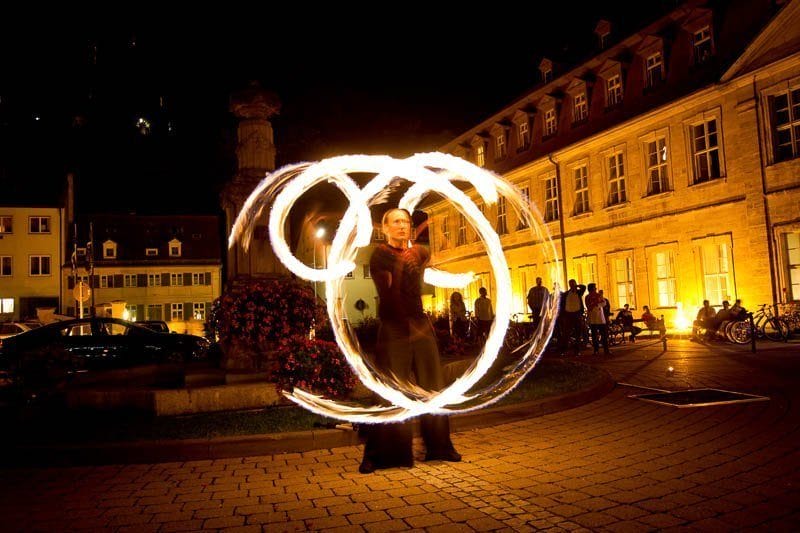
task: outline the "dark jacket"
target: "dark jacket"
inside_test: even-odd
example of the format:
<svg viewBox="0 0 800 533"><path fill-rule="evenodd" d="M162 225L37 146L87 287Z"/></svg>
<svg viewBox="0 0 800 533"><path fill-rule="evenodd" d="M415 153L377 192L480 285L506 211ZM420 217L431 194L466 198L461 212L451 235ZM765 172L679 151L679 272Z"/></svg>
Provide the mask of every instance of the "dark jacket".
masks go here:
<svg viewBox="0 0 800 533"><path fill-rule="evenodd" d="M579 284L576 288L576 292L579 298L580 304L580 312L583 313L585 309L584 303L583 296L586 290L586 285ZM565 312L566 303L566 299L569 293L569 289L568 291L562 291L560 300L559 305L559 312Z"/></svg>

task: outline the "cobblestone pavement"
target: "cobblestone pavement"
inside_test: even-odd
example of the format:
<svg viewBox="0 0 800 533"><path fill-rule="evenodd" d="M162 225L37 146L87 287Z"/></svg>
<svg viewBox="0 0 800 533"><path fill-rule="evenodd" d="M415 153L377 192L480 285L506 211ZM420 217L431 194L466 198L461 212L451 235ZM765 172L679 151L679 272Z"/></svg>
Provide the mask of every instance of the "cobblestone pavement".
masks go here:
<svg viewBox="0 0 800 533"><path fill-rule="evenodd" d="M388 531L412 529L433 531L542 530L595 530L628 531L681 529L716 531L751 528L772 531L800 531L800 416L797 387L800 374L800 346L777 345L755 356L733 346L706 347L683 341L671 341L668 353L661 353L660 344L641 343L617 349L611 357L586 360L608 369L619 383L672 390L710 386L769 395L769 402L686 409L679 409L628 398L642 390L620 385L610 395L583 407L537 418L456 434L453 439L464 456L463 463L418 463L414 468L394 469L363 476L357 472L362 449L352 447L295 454L162 464L7 470L0 473L0 513L3 530L60 530L172 531L214 529L237 531Z"/></svg>

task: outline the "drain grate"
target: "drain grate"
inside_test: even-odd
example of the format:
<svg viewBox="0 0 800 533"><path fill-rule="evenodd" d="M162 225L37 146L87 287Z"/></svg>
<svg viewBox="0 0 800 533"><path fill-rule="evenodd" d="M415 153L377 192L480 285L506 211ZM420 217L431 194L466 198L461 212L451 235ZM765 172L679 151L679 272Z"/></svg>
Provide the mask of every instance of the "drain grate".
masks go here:
<svg viewBox="0 0 800 533"><path fill-rule="evenodd" d="M646 401L680 408L691 407L699 407L765 401L769 401L769 397L755 395L714 389L697 389L693 390L651 393L629 396L635 398Z"/></svg>

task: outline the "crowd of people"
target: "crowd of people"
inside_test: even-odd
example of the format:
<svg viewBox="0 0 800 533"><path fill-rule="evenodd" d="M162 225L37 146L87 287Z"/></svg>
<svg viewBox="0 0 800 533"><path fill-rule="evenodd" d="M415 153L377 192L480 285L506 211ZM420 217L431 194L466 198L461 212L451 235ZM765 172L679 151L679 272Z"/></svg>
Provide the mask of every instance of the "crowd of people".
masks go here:
<svg viewBox="0 0 800 533"><path fill-rule="evenodd" d="M693 327L696 336L699 329L702 328L705 338L709 339L713 338L720 327L725 321L742 320L747 316L747 310L743 308L741 299L736 299L732 307L728 300L722 301L722 307L718 312L711 306L709 300L704 300L703 305L698 312Z"/></svg>

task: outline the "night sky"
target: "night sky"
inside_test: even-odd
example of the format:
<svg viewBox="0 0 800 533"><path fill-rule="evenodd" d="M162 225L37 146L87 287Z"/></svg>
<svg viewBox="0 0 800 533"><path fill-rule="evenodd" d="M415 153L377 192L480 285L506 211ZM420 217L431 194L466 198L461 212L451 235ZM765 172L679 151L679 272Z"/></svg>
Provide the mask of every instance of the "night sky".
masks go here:
<svg viewBox="0 0 800 533"><path fill-rule="evenodd" d="M596 21L605 16L624 32L639 27L675 2L663 1L643 4L632 11L621 1L568 11L562 4L540 4L494 12L496 6L470 7L459 3L449 13L411 10L396 13L321 11L315 7L295 14L209 15L194 19L150 16L119 23L66 22L52 25L21 23L2 33L0 97L0 191L31 189L34 197L56 196L66 171L76 172L78 187L77 209L83 212L216 213L219 188L234 172L235 122L228 110L229 93L255 79L282 99L282 113L273 119L279 164L347 153L386 153L399 156L436 148L535 86L542 55L571 64L591 55ZM144 136L136 126L139 116L150 122L150 133Z"/></svg>

